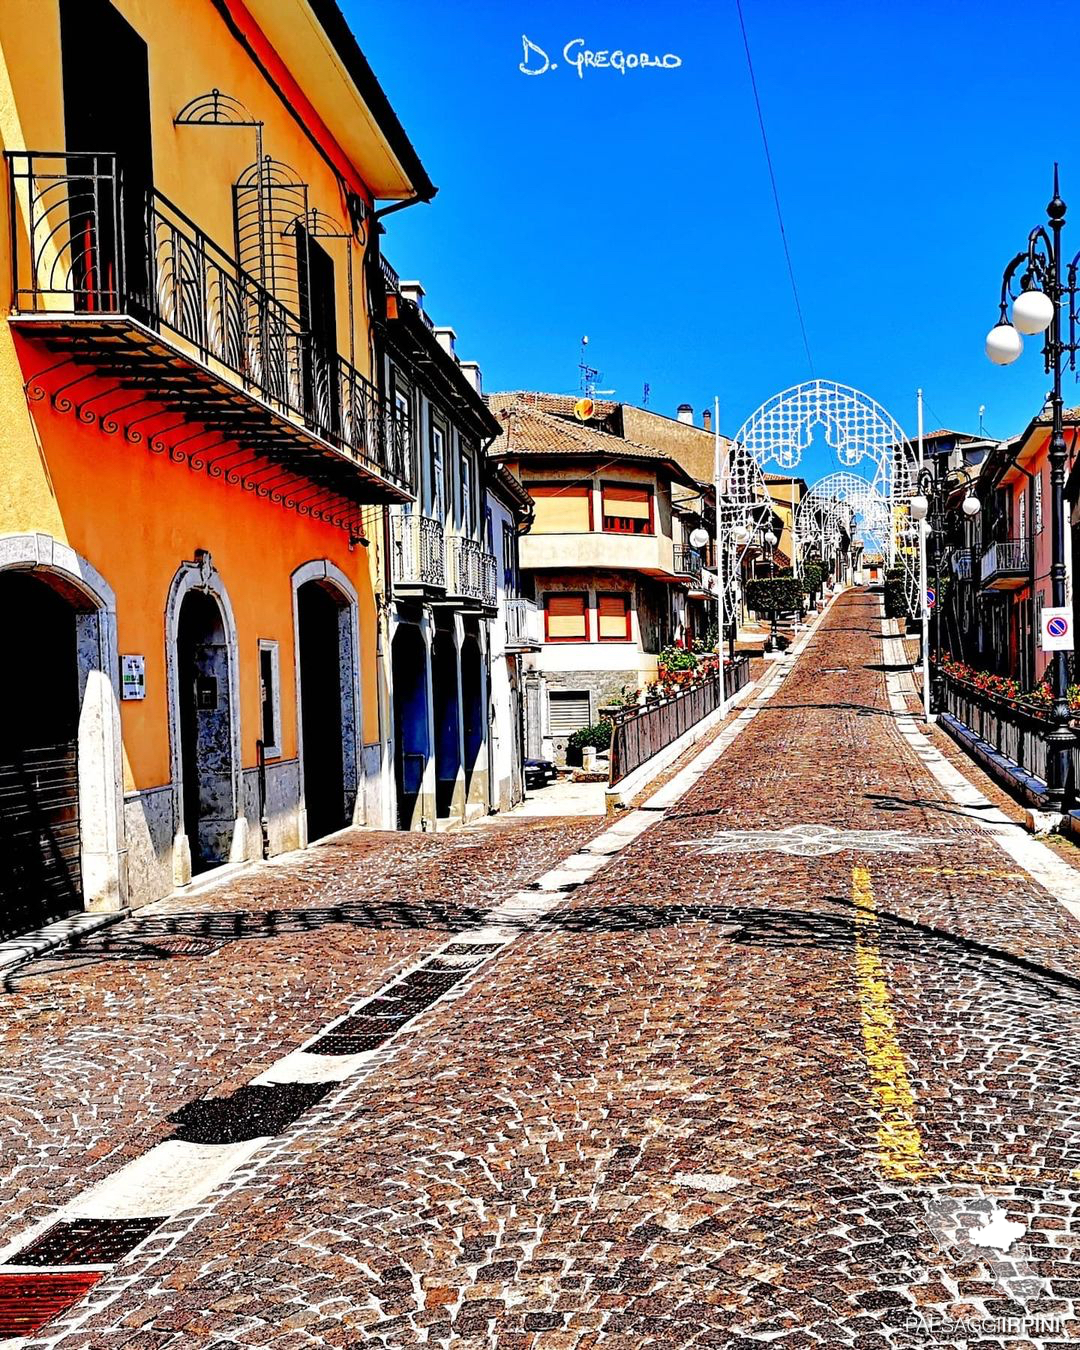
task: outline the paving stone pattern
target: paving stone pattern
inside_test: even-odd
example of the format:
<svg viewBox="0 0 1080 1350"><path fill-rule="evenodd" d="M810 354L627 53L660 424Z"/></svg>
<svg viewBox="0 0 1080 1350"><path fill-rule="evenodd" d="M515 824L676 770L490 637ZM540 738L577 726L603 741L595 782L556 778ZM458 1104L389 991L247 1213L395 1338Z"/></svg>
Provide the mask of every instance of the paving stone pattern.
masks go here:
<svg viewBox="0 0 1080 1350"><path fill-rule="evenodd" d="M160 902L71 949L54 952L7 975L0 1007L0 1247L119 1166L177 1132L169 1116L204 1098L227 1097L342 1012L534 877L603 826L603 821L550 820L500 823L439 835L357 832L201 895Z"/></svg>
<svg viewBox="0 0 1080 1350"><path fill-rule="evenodd" d="M34 1344L69 1348L437 1346L515 1350L575 1347L1055 1346L1080 1340L1080 1156L1080 927L945 795L901 738L888 711L881 654L880 597L855 590L842 596L776 694L708 773L649 830L489 962L453 1001L436 1003L402 1031L376 1071L331 1092L254 1157L209 1202L153 1234L85 1299L81 1324L61 1319ZM800 824L903 832L914 847L905 853L845 848L816 856L762 851L704 853L689 845L722 831L759 831ZM299 944L313 972L343 930L279 936L266 956L281 967ZM444 853L426 906L458 906L463 881ZM108 1007L108 980L131 981L145 965L108 966L84 1029ZM486 850L473 862L489 882L509 861ZM404 941L416 930L371 926L363 940ZM540 851L535 821L504 844ZM31 993L55 998L56 974L41 973ZM1019 1235L1004 1248L986 1241L1011 1223ZM276 1009L276 982L265 987L264 1020ZM320 885L334 886L337 864L328 858Z"/></svg>

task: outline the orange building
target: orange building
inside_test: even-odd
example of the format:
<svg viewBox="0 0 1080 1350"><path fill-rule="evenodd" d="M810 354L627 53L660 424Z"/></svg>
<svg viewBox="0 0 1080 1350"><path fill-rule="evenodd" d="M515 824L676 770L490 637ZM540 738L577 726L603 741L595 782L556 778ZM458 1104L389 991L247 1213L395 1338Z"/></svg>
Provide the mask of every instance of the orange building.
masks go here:
<svg viewBox="0 0 1080 1350"><path fill-rule="evenodd" d="M379 627L386 583L385 508L412 499L409 411L387 398L373 354L369 296L380 210L432 198L435 189L332 0L6 0L0 10L0 133L5 157L0 284L10 319L0 341L4 492L0 501L0 594L10 634L0 744L0 931L12 933L79 909L111 909L153 900L208 869L293 849L350 823L388 823L388 704Z"/></svg>

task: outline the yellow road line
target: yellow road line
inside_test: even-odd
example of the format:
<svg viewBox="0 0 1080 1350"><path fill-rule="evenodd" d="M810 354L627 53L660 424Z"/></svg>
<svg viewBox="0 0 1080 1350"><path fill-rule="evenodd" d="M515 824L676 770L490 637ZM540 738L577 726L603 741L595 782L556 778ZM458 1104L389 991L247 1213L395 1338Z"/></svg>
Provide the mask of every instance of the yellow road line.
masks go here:
<svg viewBox="0 0 1080 1350"><path fill-rule="evenodd" d="M921 1134L915 1119L915 1098L898 1035L892 1001L878 946L879 923L869 869L857 865L852 872L852 897L855 908L855 959L863 1041L871 1089L881 1120L877 1133L880 1165L890 1178L920 1182L940 1174L925 1161Z"/></svg>
<svg viewBox="0 0 1080 1350"><path fill-rule="evenodd" d="M871 1090L881 1121L877 1131L879 1165L890 1178L915 1182L933 1180L954 1184L974 1184L998 1187L1022 1185L1061 1186L1068 1190L1080 1177L1080 1167L1065 1176L1058 1170L1022 1164L980 1163L936 1167L926 1160L921 1133L916 1122L916 1102L899 1036L891 995L878 946L880 925L869 869L857 865L852 872L852 897L855 908L855 956L862 1034Z"/></svg>

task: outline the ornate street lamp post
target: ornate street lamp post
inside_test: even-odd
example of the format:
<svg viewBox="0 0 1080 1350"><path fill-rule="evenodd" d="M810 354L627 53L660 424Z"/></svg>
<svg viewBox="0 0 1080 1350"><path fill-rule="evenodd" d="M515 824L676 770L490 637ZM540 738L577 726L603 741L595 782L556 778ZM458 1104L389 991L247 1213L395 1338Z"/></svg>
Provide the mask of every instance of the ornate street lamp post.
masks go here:
<svg viewBox="0 0 1080 1350"><path fill-rule="evenodd" d="M1051 583L1053 607L1066 605L1065 530L1065 471L1067 455L1063 423L1062 372L1065 361L1074 372L1079 345L1077 304L1079 253L1068 264L1064 283L1061 244L1067 206L1059 193L1058 167L1055 162L1053 196L1047 207L1048 227L1039 225L1030 232L1026 249L1016 255L1005 270L1002 283L999 320L986 339L986 353L993 363L1003 365L1016 361L1023 348L1022 335L1045 334L1043 347L1045 370L1053 376L1051 399L1051 434L1049 448L1051 494ZM1073 738L1069 729L1067 652L1059 650L1052 654L1050 729L1047 739L1047 802L1053 810L1064 812ZM1068 340L1062 337L1062 309L1068 304ZM1012 321L1007 316L1011 301Z"/></svg>
<svg viewBox="0 0 1080 1350"><path fill-rule="evenodd" d="M941 712L944 701L944 673L941 660L941 566L948 500L965 483L969 489L962 502L961 509L966 517L973 518L980 510L980 500L971 492L972 476L966 469L958 468L939 474L935 460L935 473L925 468L919 471L915 494L909 500L909 509L921 532L920 547L924 548L927 533L933 540L934 584L935 600L933 611L933 678L931 688L931 712Z"/></svg>

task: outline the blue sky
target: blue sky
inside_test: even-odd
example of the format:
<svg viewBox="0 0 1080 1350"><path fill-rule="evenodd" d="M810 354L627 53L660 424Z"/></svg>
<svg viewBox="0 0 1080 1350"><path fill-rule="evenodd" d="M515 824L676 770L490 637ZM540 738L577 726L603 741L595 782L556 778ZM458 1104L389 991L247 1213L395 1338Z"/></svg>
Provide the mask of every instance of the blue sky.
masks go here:
<svg viewBox="0 0 1080 1350"><path fill-rule="evenodd" d="M457 329L459 354L483 367L485 388L577 389L580 336L587 333L601 386L636 404L649 383L649 407L671 415L684 399L699 411L720 396L722 429L732 434L764 399L810 375L786 271L734 0L571 4L549 0L395 0L391 6L340 0L353 29L440 191L434 202L390 216L384 251L403 276L421 278L433 319ZM990 366L981 345L994 319L1002 268L1043 215L1056 157L1074 225L1065 236L1080 251L1080 154L1066 91L1052 120L1031 76L1045 58L1040 34L1066 36L1076 16L1073 3L1044 4L1029 21L1006 0L925 0L889 5L873 0L742 0L816 375L858 386L879 400L913 436L917 385L925 390L928 424L978 431L981 404L988 434L1012 435L1038 410L1049 383L1033 341L1015 367ZM678 69L576 69L562 58L563 45L577 38L591 51L616 49L682 58ZM558 67L533 77L519 72L524 34ZM1080 389L1067 377L1066 402L1080 402Z"/></svg>

